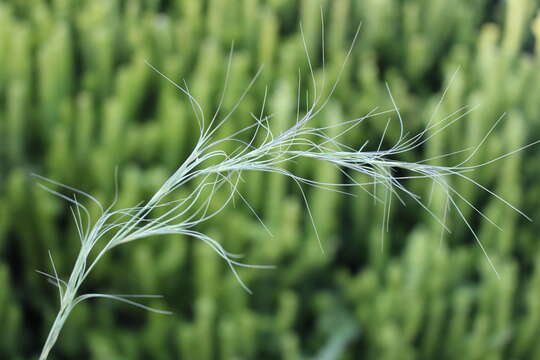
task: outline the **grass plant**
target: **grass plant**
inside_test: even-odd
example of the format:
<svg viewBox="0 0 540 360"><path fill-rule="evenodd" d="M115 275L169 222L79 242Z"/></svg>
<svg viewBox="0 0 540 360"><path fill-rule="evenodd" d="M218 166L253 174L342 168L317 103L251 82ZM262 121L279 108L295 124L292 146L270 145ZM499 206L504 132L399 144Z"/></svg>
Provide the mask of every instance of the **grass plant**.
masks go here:
<svg viewBox="0 0 540 360"><path fill-rule="evenodd" d="M233 53L232 48L218 110L208 119L202 106L192 94L187 84L178 84L148 62L149 68L185 95L190 101L199 132L195 146L185 160L149 199L131 207L116 209L116 199L106 206L86 192L37 175L39 186L70 203L80 243L80 250L67 280L63 280L56 270L53 256L49 251L52 273L39 272L58 288L59 309L42 350L40 360L47 359L73 309L80 303L89 299L100 298L119 301L161 314L169 312L145 305L141 300L156 298L160 295L149 295L86 293L82 291L84 282L103 257L121 245L161 235L185 235L202 241L216 252L226 263L242 287L250 292L237 271L237 267L272 268L268 265L253 265L242 262L241 255L229 252L216 240L209 235L198 230L200 225L215 217L233 201L239 200L265 225L237 186L245 180L243 174L247 172L267 172L285 176L298 185L322 252L324 253L324 239L320 239L304 188L310 186L348 195L352 188L359 187L384 208L381 241L389 226L389 215L393 200L405 204L408 198L433 217L445 232L451 232L445 218L450 210L454 210L470 230L495 275L499 276L497 269L476 233L462 212L460 203L470 207L479 216L498 227L493 221L450 184L448 177L458 178L470 183L527 218L523 212L472 177L471 172L524 149L534 143L485 161L474 163L475 155L504 116L498 119L476 146L459 149L447 154L415 161L404 161L400 159L416 150L472 112L476 107L464 106L438 119L437 114L446 94L444 92L429 121L422 131L412 135L407 133L405 122L387 83L386 88L393 107L386 110L375 108L364 116L328 126L319 126L314 123L333 95L347 60L327 92L324 76L320 85L314 75L307 44L303 40L312 82L309 91L302 89L299 75L297 94L297 118L293 125L278 133L271 130L272 115L266 113L266 94L263 99L260 114L251 114L253 123L225 137L218 137L219 132L236 111L262 71L257 72L230 112L222 114L221 108L226 91ZM287 169L287 165L299 159L309 159L315 167L324 162L339 170L345 182L322 182ZM343 139L348 132L368 121L380 121L386 119L386 125L376 148L368 150L369 141L359 144L347 144ZM430 209L429 202L407 188L406 183L412 179L423 180L442 190L446 198L446 207L442 218ZM398 140L390 146L384 146L386 131L397 123L399 130ZM464 152L466 158L452 165L436 165L439 160ZM82 196L100 210L95 220L90 210L80 200ZM301 103L305 92L307 109L301 113ZM357 174L363 175L369 181L359 182ZM227 194L224 198L215 196L223 191ZM382 186L384 196L375 190ZM352 45L345 58L351 54ZM118 181L115 180L118 195Z"/></svg>

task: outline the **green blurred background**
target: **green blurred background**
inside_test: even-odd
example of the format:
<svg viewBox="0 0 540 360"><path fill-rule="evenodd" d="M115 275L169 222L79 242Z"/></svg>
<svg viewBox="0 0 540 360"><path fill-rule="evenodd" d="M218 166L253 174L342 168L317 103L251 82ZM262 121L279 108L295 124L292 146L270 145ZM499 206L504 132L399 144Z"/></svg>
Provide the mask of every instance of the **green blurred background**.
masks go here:
<svg viewBox="0 0 540 360"><path fill-rule="evenodd" d="M51 271L47 252L50 248L60 275L67 278L80 244L66 204L38 188L29 174L34 172L89 192L105 203L114 197L114 167L119 166L120 207L132 206L149 197L183 160L196 139L198 129L188 100L144 63L145 59L179 83L184 78L208 115L217 107L231 44L235 42L230 85L225 98L224 112L230 110L261 64L265 71L220 136L251 123L250 112L259 113L266 85L274 132L295 122L297 77L300 68L305 89L311 83L299 29L301 22L318 80L322 75L320 8L325 13L326 81L334 81L359 23L363 26L336 93L316 122L322 126L364 115L375 107L392 108L384 83L389 83L410 132L420 131L427 123L453 73L460 68L437 115L437 120L467 104L481 107L437 136L416 152L404 155L402 160L415 161L476 145L503 112L508 113L474 160L480 163L540 138L540 18L537 0L487 1L449 0L211 0L207 1L111 0L7 0L0 1L0 344L0 359L36 358L57 310L57 291L33 270ZM464 204L460 206L492 258L502 278L498 280L466 226L453 211L447 215L452 234L441 237L441 226L417 205L391 206L390 231L384 234L385 247L381 250L382 208L359 188L353 198L313 188L306 190L326 253L322 254L296 186L278 175L247 174L241 190L275 235L271 238L245 206L229 207L211 223L200 227L231 251L244 253L246 263L278 265L276 270L241 270L241 275L254 294L244 292L224 263L201 242L176 236L151 239L116 249L95 270L83 290L107 293L157 293L166 297L150 305L174 311L172 316L152 314L120 303L100 300L80 304L71 315L50 358L59 359L540 359L540 225L526 220L499 201L471 184L452 182L457 190L505 230L499 231ZM472 176L539 221L540 217L540 148L536 146L478 170ZM383 133L387 118L376 118L347 134L346 142L357 146L369 139L375 147ZM288 169L321 181L341 181L341 174L332 168L299 161ZM427 199L432 191L428 182L407 181L406 187ZM439 217L444 213L445 197L435 188L429 205ZM391 126L383 144L390 145L399 137L399 127ZM437 161L444 165L456 163L465 157L461 154Z"/></svg>

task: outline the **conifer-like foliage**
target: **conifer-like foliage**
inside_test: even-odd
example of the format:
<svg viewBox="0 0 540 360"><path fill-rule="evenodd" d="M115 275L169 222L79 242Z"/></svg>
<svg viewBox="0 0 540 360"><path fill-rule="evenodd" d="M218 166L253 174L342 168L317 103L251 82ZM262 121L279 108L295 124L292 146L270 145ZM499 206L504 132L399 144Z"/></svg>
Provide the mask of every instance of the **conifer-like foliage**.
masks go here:
<svg viewBox="0 0 540 360"><path fill-rule="evenodd" d="M540 328L536 297L540 290L539 248L536 241L537 187L538 118L540 19L534 1L483 2L407 1L228 1L132 1L37 1L31 5L14 1L0 4L0 166L0 319L9 331L0 340L0 357L130 359L372 358L376 359L415 358L533 358L540 353L535 340Z"/></svg>

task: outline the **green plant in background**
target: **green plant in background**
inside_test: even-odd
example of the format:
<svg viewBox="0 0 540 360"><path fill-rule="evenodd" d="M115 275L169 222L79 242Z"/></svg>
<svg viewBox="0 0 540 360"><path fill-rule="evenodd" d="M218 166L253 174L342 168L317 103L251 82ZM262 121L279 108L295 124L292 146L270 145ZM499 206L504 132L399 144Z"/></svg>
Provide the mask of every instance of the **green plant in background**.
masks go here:
<svg viewBox="0 0 540 360"><path fill-rule="evenodd" d="M368 187L380 185L384 190L384 200L372 194L374 201L383 203L383 231L388 231L388 214L393 196L405 204L401 197L408 196L431 213L420 197L406 189L399 181L412 178L429 180L444 192L447 206L452 205L467 225L471 227L455 202L459 198L476 210L462 195L449 185L445 177L458 176L476 185L524 216L519 210L469 177L467 173L499 160L521 149L477 165L468 165L497 124L498 120L484 138L459 164L448 166L428 165L429 159L413 163L396 160L397 156L411 152L425 143L467 114L469 110L457 111L434 123L432 115L425 130L411 137L405 135L402 117L389 91L400 124L398 141L388 149L380 149L390 122L389 119L376 151L364 151L365 144L356 149L341 143L340 138L367 119L387 114L389 111L371 112L363 117L321 127L310 126L329 101L341 76L343 68L338 73L336 82L325 99L317 95L317 87L305 39L302 35L313 83L313 102L300 119L298 107L296 121L293 126L275 135L271 129L269 116L263 117L265 100L259 116L253 116L255 122L227 137L215 139L215 135L233 114L258 76L258 73L237 102L220 120L218 115L223 102L223 95L209 124L202 107L192 96L187 86L181 87L164 75L160 74L188 97L199 126L199 137L192 151L187 158L148 201L133 207L114 210L115 201L106 209L92 196L68 186L40 177L39 179L82 195L96 203L100 210L100 216L94 223L87 208L79 202L41 184L41 187L73 204L72 211L81 245L77 258L67 282L59 278L51 253L49 254L54 274L43 273L59 290L60 309L47 338L39 359L46 359L55 343L69 315L76 305L88 299L101 298L116 300L159 313L166 313L135 302L130 298L153 298L153 295L115 295L96 293L78 294L84 281L103 256L119 245L154 236L183 235L202 240L224 259L241 285L249 292L237 273L235 266L262 267L254 265L246 265L233 259L239 256L227 252L216 240L197 230L200 225L218 215L233 198L240 197L258 218L253 209L237 189L243 172L254 171L273 173L288 177L298 184L307 206L305 208L317 234L317 230L301 184L330 189L344 187ZM330 182L299 176L286 169L289 163L303 159L312 159L331 165L344 173L351 181L347 183ZM231 189L228 196L216 210L210 207L220 188L228 185ZM358 184L346 171L366 176L371 180ZM472 228L470 228L494 272L498 275L497 271ZM225 144L239 142L240 146L229 152ZM443 219L434 216L444 230L449 231ZM240 134L251 133L249 142L241 140ZM229 75L231 54L225 79L224 92ZM392 175L399 170L408 172L405 176ZM300 86L297 91L299 105L301 90ZM491 222L483 213L477 210L478 214ZM322 251L324 246L317 236ZM177 200L178 192L182 197ZM345 60L350 56L350 49Z"/></svg>
<svg viewBox="0 0 540 360"><path fill-rule="evenodd" d="M229 45L235 41L228 90L223 97L221 115L232 111L260 63L266 65L263 73L228 121L214 134L217 140L258 122L250 114L260 114L260 102L267 92L269 122L261 122L277 135L295 125L299 65L301 89L313 84L297 24L302 23L310 55L322 51L320 8L327 18L325 68L312 56L315 84L334 84L343 63L357 22L365 23L334 95L309 126L326 129L330 138L339 134L339 125L375 107L393 109L385 83L390 84L407 129L430 138L441 127L430 127L432 113L449 114L460 108L464 117L411 152L397 155L395 161L409 164L432 157L445 170L469 157L463 152L440 158L456 149L475 148L503 111L508 114L474 156L480 164L538 138L540 68L535 1L345 1L142 1L10 1L0 4L0 283L0 319L11 331L0 340L0 357L26 358L37 354L57 311L52 291L33 270L49 268L47 250L51 250L59 277L69 273L81 246L73 239L78 227L70 223L71 211L38 189L28 176L32 171L67 184L76 184L105 204L115 197L114 167L120 164L117 209L129 209L143 199L149 199L196 146L200 131L193 119L190 100L146 67L145 58L179 84L185 76L192 95L212 114L218 107ZM167 307L176 313L169 317L133 312L112 302L81 302L71 314L54 353L60 358L132 359L141 358L322 358L494 358L536 358L540 353L535 341L540 330L537 299L539 266L538 225L521 221L517 213L471 183L449 176L443 186L425 186L425 179L405 178L400 184L427 201L431 210L453 233L441 238L441 225L425 211L411 212L412 206L379 206L359 187L350 189L357 197L347 197L315 187L303 187L317 228L316 233L303 209L303 196L279 174L254 171L228 178L236 187L201 191L201 200L214 193L209 211L217 211L233 190L241 193L273 233L271 239L248 207L230 206L196 229L234 253L243 253L247 263L278 265L274 271L237 271L254 295L241 292L233 275L221 272L219 257L209 253L203 243L184 241L175 234L116 248L89 273L80 294L117 291L167 294ZM533 148L467 174L531 216L538 219L538 149ZM370 139L363 151L368 152L391 148L400 139L400 126L387 126L387 117L367 121L343 135L343 143L358 146ZM333 164L314 166L313 158L296 161L276 168L321 183L341 183L347 179ZM460 211L482 241L502 279L498 280L456 210L449 211L448 191L451 187L505 231L500 231L463 202L456 201ZM372 174L345 172L360 184L387 178L383 170ZM99 208L79 195L75 200L89 209L91 219L99 219ZM189 197L201 182L195 181L166 202ZM384 202L386 186L367 189ZM158 207L141 221L159 218L167 209ZM384 234L384 246L381 250L381 228L390 222L392 230ZM218 149L230 155L236 146L222 143ZM163 301L148 298L148 307L163 308ZM443 89L460 66L440 106ZM331 87L320 86L320 95L325 99ZM482 105L471 113L462 104ZM255 143L264 145L263 126ZM301 93L301 109L310 107ZM238 134L243 142L252 139L247 134ZM392 175L397 178L410 175L399 171ZM325 248L321 255L317 234ZM211 160L202 167L220 164Z"/></svg>

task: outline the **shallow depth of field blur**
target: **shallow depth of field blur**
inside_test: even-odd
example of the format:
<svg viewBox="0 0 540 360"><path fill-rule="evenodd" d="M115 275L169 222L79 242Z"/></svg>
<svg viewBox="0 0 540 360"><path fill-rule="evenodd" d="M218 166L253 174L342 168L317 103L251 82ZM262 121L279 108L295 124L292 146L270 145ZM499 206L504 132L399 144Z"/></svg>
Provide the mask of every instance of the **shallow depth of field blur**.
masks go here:
<svg viewBox="0 0 540 360"><path fill-rule="evenodd" d="M536 0L302 0L215 0L35 1L5 0L0 2L0 293L0 359L36 358L58 308L57 290L34 270L52 271L46 250L50 250L60 276L67 279L80 245L67 203L41 190L29 174L36 173L89 192L107 205L114 197L114 171L118 165L119 207L134 206L149 197L185 158L199 133L189 100L145 64L145 60L179 83L185 81L210 118L217 106L232 42L234 46L229 84L221 115L231 110L261 64L265 67L259 79L218 136L224 136L252 123L251 113L259 113L268 86L267 109L273 131L278 132L296 121L298 72L304 91L312 84L300 31L301 23L318 84L322 82L321 8L324 16L326 90L335 80L359 23L363 26L335 94L315 122L322 127L362 116L372 110L393 108L385 84L389 86L403 116L406 130L414 135L427 124L452 76L456 74L434 119L439 120L464 106L480 106L401 160L418 161L477 145L501 115L507 114L475 156L473 163L482 163L540 138L540 14ZM322 254L300 193L293 182L277 175L246 173L239 189L273 233L271 237L241 200L201 228L233 252L244 254L246 263L277 265L275 270L241 269L240 274L254 294L245 293L221 259L200 241L176 236L153 238L117 248L98 265L82 290L89 292L164 295L163 299L145 303L175 312L170 316L149 313L125 304L104 300L83 302L71 314L50 359L540 359L540 146L536 146L468 174L533 218L531 223L485 191L461 180L450 183L472 204L504 230L500 231L463 202L457 203L492 259L502 279L498 280L473 236L455 210L445 214L451 234L444 233L435 219L413 202L392 201L388 232L383 228L384 208L358 188L351 197L315 188L304 188L326 254ZM346 143L357 148L369 139L366 149L377 148L390 116L392 120L382 142L391 146L399 136L398 118L393 114L368 120L343 137ZM446 200L441 190L424 181L410 180L403 183L430 205L435 215L443 219ZM300 161L292 165L297 173L322 181L345 181L339 170ZM461 152L432 162L447 165L458 163L468 155ZM301 113L306 109L306 92L301 93ZM382 196L382 189L365 188Z"/></svg>

